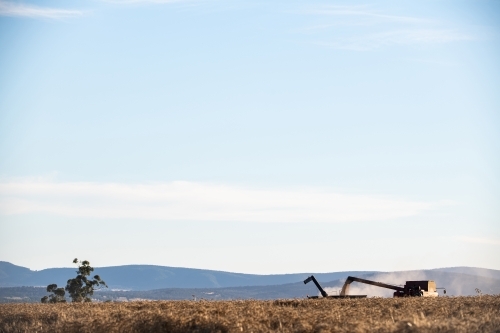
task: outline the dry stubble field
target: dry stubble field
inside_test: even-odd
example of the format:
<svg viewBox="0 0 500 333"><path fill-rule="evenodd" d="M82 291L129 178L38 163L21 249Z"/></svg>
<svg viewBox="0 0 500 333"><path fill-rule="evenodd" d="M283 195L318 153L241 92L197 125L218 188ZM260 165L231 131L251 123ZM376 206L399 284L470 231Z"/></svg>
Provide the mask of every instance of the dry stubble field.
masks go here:
<svg viewBox="0 0 500 333"><path fill-rule="evenodd" d="M0 305L0 332L256 332L500 332L500 295L494 296L483 295L474 297L405 298L395 299L369 298L365 299L336 299L257 301L165 301L118 303L58 304L8 304Z"/></svg>

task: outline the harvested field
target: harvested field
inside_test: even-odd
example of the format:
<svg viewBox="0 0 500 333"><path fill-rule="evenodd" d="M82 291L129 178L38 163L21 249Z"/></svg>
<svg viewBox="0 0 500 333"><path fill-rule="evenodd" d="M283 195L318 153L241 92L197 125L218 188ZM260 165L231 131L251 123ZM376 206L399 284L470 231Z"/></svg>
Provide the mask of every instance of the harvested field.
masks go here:
<svg viewBox="0 0 500 333"><path fill-rule="evenodd" d="M168 301L116 303L58 304L0 304L0 332L256 332L500 332L500 296L483 295L472 297L405 298L388 299L380 298L334 300L330 299L308 300L244 301Z"/></svg>

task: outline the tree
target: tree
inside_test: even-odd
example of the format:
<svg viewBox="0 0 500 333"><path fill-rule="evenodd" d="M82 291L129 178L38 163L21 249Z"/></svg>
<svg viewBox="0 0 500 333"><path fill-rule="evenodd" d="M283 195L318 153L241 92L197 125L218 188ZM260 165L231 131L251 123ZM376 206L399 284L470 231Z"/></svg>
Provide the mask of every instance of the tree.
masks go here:
<svg viewBox="0 0 500 333"><path fill-rule="evenodd" d="M47 292L52 292L52 294L48 296L44 296L41 300L42 303L66 303L65 295L65 291L64 288L59 288L58 289L57 284L51 284L47 286Z"/></svg>
<svg viewBox="0 0 500 333"><path fill-rule="evenodd" d="M67 282L65 289L69 294L73 302L91 302L90 296L92 296L95 290L98 290L104 287L108 287L105 282L101 279L99 275L95 275L92 279L88 278L94 270L90 265L89 261L85 260L80 262L76 257L73 261L73 263L79 265L76 278L70 279Z"/></svg>
<svg viewBox="0 0 500 333"><path fill-rule="evenodd" d="M58 288L56 284L51 284L47 286L47 292L51 292L52 294L48 296L44 296L41 300L42 303L66 303L65 295L67 290L73 302L91 302L90 296L92 296L95 290L99 290L103 287L108 287L105 282L101 279L99 275L96 275L92 278L88 278L94 270L90 265L89 261L79 261L75 257L73 263L78 265L77 277L68 280L65 288Z"/></svg>

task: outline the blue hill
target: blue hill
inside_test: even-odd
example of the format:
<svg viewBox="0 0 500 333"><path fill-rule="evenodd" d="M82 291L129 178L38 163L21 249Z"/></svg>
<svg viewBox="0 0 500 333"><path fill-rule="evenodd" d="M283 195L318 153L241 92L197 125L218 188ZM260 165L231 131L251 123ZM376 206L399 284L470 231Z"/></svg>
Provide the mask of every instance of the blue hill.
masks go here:
<svg viewBox="0 0 500 333"><path fill-rule="evenodd" d="M111 289L138 290L147 290L167 288L217 288L251 286L257 286L278 285L302 281L312 273L279 274L273 275L260 275L198 269L148 265L124 265L126 266L102 267L96 268L94 273L100 275L108 284ZM67 280L75 276L76 268L53 268L35 271L0 260L0 287L31 286L46 286L51 283L55 283L61 286L65 285ZM318 280L325 282L344 278L350 275L361 275L377 272L367 271L350 271L346 272L322 273L314 273Z"/></svg>

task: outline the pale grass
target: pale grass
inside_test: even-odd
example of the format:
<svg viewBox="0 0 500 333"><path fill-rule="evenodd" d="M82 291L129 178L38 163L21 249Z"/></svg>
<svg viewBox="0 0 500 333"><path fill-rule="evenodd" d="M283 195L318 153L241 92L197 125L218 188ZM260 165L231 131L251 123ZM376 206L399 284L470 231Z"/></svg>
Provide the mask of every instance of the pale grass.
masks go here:
<svg viewBox="0 0 500 333"><path fill-rule="evenodd" d="M0 332L256 332L500 332L500 295L493 296L483 295L474 297L408 298L388 299L377 298L359 299L336 299L257 301L165 301L114 303L61 304L0 304Z"/></svg>

